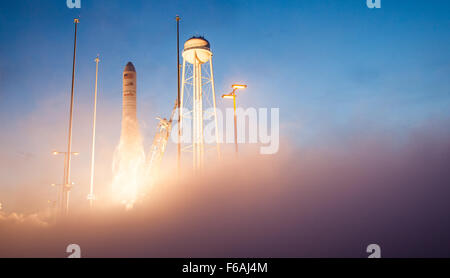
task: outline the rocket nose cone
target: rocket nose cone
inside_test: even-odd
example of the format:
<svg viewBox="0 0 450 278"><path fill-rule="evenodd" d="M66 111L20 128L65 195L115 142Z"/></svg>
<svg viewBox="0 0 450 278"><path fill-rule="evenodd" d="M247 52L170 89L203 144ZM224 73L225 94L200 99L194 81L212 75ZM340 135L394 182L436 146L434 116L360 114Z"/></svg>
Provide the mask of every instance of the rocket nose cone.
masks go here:
<svg viewBox="0 0 450 278"><path fill-rule="evenodd" d="M132 62L128 62L128 63L125 68L124 71L125 72L136 72L135 68Z"/></svg>

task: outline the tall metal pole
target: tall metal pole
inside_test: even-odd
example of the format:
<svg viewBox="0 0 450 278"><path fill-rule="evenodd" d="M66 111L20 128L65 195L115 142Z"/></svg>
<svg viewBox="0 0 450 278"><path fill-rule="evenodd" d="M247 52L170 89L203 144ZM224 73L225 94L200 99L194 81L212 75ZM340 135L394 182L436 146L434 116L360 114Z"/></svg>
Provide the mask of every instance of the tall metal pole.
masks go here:
<svg viewBox="0 0 450 278"><path fill-rule="evenodd" d="M95 201L94 190L94 182L95 160L95 148L96 126L96 120L97 108L98 78L99 61L99 57L97 56L95 60L96 64L96 72L94 101L94 105L93 126L93 132L92 147L91 168L90 190L89 194L88 199L90 203L90 207L92 208L93 204L94 199Z"/></svg>
<svg viewBox="0 0 450 278"><path fill-rule="evenodd" d="M238 153L238 144L237 137L238 139L237 132L237 114L236 109L237 111L236 99L236 95L234 91L233 93L234 111L234 132L235 142L235 146L236 156Z"/></svg>
<svg viewBox="0 0 450 278"><path fill-rule="evenodd" d="M73 61L72 76L71 97L70 110L69 131L68 142L68 147L66 165L66 171L64 189L64 205L63 210L65 215L69 214L68 213L69 203L69 195L71 188L70 178L71 168L72 143L72 134L73 116L74 94L75 72L76 57L77 35L77 26L80 21L77 17L74 21L75 26L74 47Z"/></svg>
<svg viewBox="0 0 450 278"><path fill-rule="evenodd" d="M58 207L59 205L58 211L59 209L59 214L62 214L64 210L64 190L65 186L64 185L66 181L66 177L67 159L67 155L68 154L64 153L64 178L63 182L59 191L59 202Z"/></svg>
<svg viewBox="0 0 450 278"><path fill-rule="evenodd" d="M211 82L212 88L213 104L214 112L216 135L216 145L218 157L219 160L221 160L221 156L219 135L219 131L217 115L217 109L215 91L214 75L212 58L211 56L210 62L210 66Z"/></svg>
<svg viewBox="0 0 450 278"><path fill-rule="evenodd" d="M176 17L177 25L177 77L178 88L177 95L178 117L178 134L177 155L177 162L178 176L180 175L181 169L181 107L180 86L180 48L179 43L180 45L179 30L179 23L181 18L177 15Z"/></svg>

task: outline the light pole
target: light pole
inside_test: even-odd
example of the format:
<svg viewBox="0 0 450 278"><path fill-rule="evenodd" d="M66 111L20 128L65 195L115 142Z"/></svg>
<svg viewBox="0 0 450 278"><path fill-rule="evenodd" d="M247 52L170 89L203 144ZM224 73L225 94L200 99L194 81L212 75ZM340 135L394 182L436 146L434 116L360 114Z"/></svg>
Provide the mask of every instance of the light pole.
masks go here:
<svg viewBox="0 0 450 278"><path fill-rule="evenodd" d="M94 199L95 201L94 190L94 181L95 153L95 149L96 127L96 122L97 108L98 78L99 60L100 62L98 55L95 60L96 64L96 75L95 86L94 101L94 105L93 126L93 133L92 146L91 163L91 167L90 188L90 192L87 198L89 200L90 204L90 208L92 208L93 204Z"/></svg>
<svg viewBox="0 0 450 278"><path fill-rule="evenodd" d="M74 95L75 73L76 58L77 40L77 28L79 21L77 17L74 21L75 28L74 43L73 63L72 72L71 100L70 105L69 133L68 136L68 150L66 154L65 171L65 180L64 184L66 184L63 191L63 203L64 201L63 213L66 214L68 213L70 185L71 164L72 146L72 135L73 115Z"/></svg>
<svg viewBox="0 0 450 278"><path fill-rule="evenodd" d="M58 192L59 207L59 209L62 211L60 212L64 212L65 198L65 193L66 187L70 187L69 189L69 191L71 187L72 186L67 183L66 183L67 163L67 152L63 152L55 151L51 154L55 155L55 156L64 154L64 175L63 182L61 185L61 190L59 194ZM72 152L71 155L76 156L77 156L81 153L77 152ZM52 184L52 186L57 186L57 184Z"/></svg>
<svg viewBox="0 0 450 278"><path fill-rule="evenodd" d="M51 184L51 187L56 188L57 192L57 198L55 202L52 201L52 203L54 203L55 212L57 213L61 209L62 205L61 203L62 199L62 193L64 185L65 184ZM73 183L72 181L72 186L75 185L74 181ZM61 189L61 190L59 189L60 187Z"/></svg>
<svg viewBox="0 0 450 278"><path fill-rule="evenodd" d="M237 111L236 96L236 92L240 89L246 89L247 87L247 85L240 85L234 84L236 85L232 85L232 87L233 91L229 94L226 94L222 96L222 98L227 99L233 99L234 109L234 130L235 144L235 148L236 154L238 153L238 149L237 130Z"/></svg>
<svg viewBox="0 0 450 278"><path fill-rule="evenodd" d="M180 93L181 89L180 78L180 46L179 48L180 40L179 23L181 19L177 14L176 18L177 24L177 87L178 85L177 92L177 98L178 120L178 133L177 154L177 170L178 178L180 177L181 169L181 127L180 123L181 115L181 106Z"/></svg>

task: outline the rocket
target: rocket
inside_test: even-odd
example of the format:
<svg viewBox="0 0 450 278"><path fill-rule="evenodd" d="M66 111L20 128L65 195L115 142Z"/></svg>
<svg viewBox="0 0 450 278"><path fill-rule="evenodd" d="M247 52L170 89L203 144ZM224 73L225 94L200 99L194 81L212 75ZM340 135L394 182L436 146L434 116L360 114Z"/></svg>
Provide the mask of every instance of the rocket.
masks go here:
<svg viewBox="0 0 450 278"><path fill-rule="evenodd" d="M122 127L121 140L126 144L133 143L139 136L139 131L137 118L136 103L136 80L137 80L135 67L130 61L125 67L123 74L123 96L122 119Z"/></svg>
<svg viewBox="0 0 450 278"><path fill-rule="evenodd" d="M123 86L122 127L120 142L114 154L113 163L113 169L114 177L112 183L114 198L121 203L126 205L127 208L132 208L135 201L138 195L139 188L142 181L141 174L145 160L145 154L143 150L142 139L139 130L137 115L137 90L136 81L137 79L135 67L130 61L125 67L123 74Z"/></svg>

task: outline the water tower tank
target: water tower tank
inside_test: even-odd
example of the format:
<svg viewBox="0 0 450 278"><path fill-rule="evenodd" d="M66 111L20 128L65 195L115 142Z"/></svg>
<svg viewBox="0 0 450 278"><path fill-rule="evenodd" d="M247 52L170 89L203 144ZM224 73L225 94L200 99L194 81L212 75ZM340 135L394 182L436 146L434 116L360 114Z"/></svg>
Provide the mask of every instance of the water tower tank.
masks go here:
<svg viewBox="0 0 450 278"><path fill-rule="evenodd" d="M196 58L198 63L202 64L206 63L211 59L212 53L210 50L210 44L205 38L201 37L193 37L191 38L185 42L184 46L183 57L186 61L192 64L194 64Z"/></svg>

